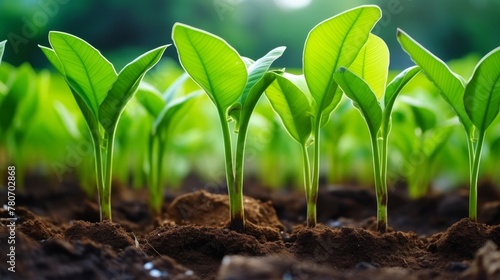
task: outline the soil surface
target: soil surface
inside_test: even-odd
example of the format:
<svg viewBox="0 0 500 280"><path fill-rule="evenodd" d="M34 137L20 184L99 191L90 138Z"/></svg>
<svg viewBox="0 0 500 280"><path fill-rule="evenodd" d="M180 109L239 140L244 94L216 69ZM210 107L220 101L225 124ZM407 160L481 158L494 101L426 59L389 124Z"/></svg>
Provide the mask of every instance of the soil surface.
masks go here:
<svg viewBox="0 0 500 280"><path fill-rule="evenodd" d="M403 191L393 189L389 195L389 230L385 233L376 232L375 199L373 191L352 187L321 187L318 204L318 226L312 229L305 226L306 205L303 194L293 191L263 189L250 182L246 185L245 212L247 219L245 232L228 231L228 200L226 195L196 190L196 184L188 185L182 190L167 193L161 215L153 215L147 204L148 194L143 190L137 191L114 185L113 204L113 222L99 222L99 210L94 198L87 198L73 182L54 188L51 183L38 178L28 178L26 190L16 192L15 253L15 274L7 270L10 246L7 242L10 233L7 208L0 209L0 279L222 279L227 280L252 279L500 279L500 203L499 191L484 182L479 189L479 224L466 219L468 211L468 199L466 190L447 194L431 194L419 200L409 200ZM2 190L2 205L6 193Z"/></svg>

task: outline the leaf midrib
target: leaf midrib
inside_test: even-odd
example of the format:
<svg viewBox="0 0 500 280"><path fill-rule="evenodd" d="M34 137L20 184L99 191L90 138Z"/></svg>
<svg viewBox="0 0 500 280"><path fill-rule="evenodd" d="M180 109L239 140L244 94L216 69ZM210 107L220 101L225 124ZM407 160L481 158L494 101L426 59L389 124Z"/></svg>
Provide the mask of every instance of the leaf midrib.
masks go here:
<svg viewBox="0 0 500 280"><path fill-rule="evenodd" d="M485 128L486 115L487 117L489 110L491 103L492 97L493 99L493 94L494 90L490 88L487 100L484 114L482 118L481 125L481 131L483 132L487 129L487 125ZM500 79L500 73L496 78L493 84L495 86Z"/></svg>
<svg viewBox="0 0 500 280"><path fill-rule="evenodd" d="M92 96L97 105L97 109L99 106L99 102L95 93L95 89L94 85L91 80L87 67L86 68L84 62L82 59L80 55L66 39L67 38L63 37L62 38L64 41L74 52L83 66L87 79L87 80L91 86L92 92L93 92L93 96ZM95 112L96 116L98 116L98 112L99 111Z"/></svg>
<svg viewBox="0 0 500 280"><path fill-rule="evenodd" d="M333 76L335 72L338 67L338 63L340 59L341 55L340 55L342 52L345 46L344 47L347 38L353 28L353 27L360 17L364 10L360 10L360 11L356 17L356 18L352 23L349 28L342 40L340 47L334 66L329 75L329 81L328 86L325 90L322 95L321 102L321 108L322 106L319 116L320 116L316 122L321 123L321 119L323 110L325 106L324 102L329 89L331 88L333 83L336 83L333 77Z"/></svg>
<svg viewBox="0 0 500 280"><path fill-rule="evenodd" d="M213 97L216 102L216 106L221 113L222 113L223 109L220 104L219 100L214 92L214 90L211 78L207 71L206 64L203 58L200 54L198 50L193 43L193 42L189 33L185 31L183 32L188 36L186 36L190 44L193 48L202 65L205 75L207 78L211 92L210 93Z"/></svg>

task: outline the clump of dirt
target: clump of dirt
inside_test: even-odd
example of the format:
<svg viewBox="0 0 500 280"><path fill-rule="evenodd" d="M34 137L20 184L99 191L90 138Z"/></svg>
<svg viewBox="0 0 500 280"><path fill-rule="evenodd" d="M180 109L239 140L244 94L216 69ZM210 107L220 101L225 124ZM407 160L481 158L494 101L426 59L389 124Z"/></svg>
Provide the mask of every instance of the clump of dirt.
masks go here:
<svg viewBox="0 0 500 280"><path fill-rule="evenodd" d="M83 221L74 221L70 227L63 233L66 240L83 240L87 239L104 245L108 245L115 249L123 249L134 244L134 240L130 237L124 229L118 224L107 221L96 223L91 223Z"/></svg>
<svg viewBox="0 0 500 280"><path fill-rule="evenodd" d="M240 233L219 227L186 225L173 227L169 226L162 227L157 229L146 236L146 242L142 249L149 254L157 253L169 256L173 258L181 264L189 267L195 271L202 279L212 279L216 275L223 257L227 255L238 255L261 256L285 252L285 246L282 241L276 240L276 236L271 240L267 240L266 235L260 235L255 236L248 234ZM247 232L254 233L260 232L258 228L250 223L247 223Z"/></svg>
<svg viewBox="0 0 500 280"><path fill-rule="evenodd" d="M167 212L167 216L179 225L184 225L189 224L194 225L217 226L225 226L229 221L229 204L227 195L212 194L202 190L179 196L169 206ZM248 222L273 228L284 229L284 227L278 219L272 204L270 201L264 202L244 196L245 216Z"/></svg>
<svg viewBox="0 0 500 280"><path fill-rule="evenodd" d="M383 234L375 231L374 205L375 199L373 192L354 188L323 188L318 203L320 224L314 229L305 227L305 200L302 193L283 191L258 191L255 185L252 189L259 199L245 198L246 229L241 233L229 230L228 196L200 191L166 197L162 216L154 216L148 209L147 196L143 191L136 195L131 189L116 188L113 197L113 210L114 222L98 222L98 207L93 199L83 199L77 185L69 184L60 189L38 184L28 185L25 192L16 193L16 272L15 276L0 265L0 279L232 279L429 279L495 279L499 277L498 263L500 251L496 248L500 243L500 226L496 222L499 196L490 189L479 188L479 220L489 224L475 223L463 218L467 215L466 191L446 195L436 194L417 200L412 200L397 191L391 194L389 206L389 224L393 228ZM3 220L0 229L0 240L5 240L10 233ZM0 252L7 252L9 244L0 241ZM0 263L6 264L7 255L0 253ZM0 217L8 217L4 209L0 209Z"/></svg>

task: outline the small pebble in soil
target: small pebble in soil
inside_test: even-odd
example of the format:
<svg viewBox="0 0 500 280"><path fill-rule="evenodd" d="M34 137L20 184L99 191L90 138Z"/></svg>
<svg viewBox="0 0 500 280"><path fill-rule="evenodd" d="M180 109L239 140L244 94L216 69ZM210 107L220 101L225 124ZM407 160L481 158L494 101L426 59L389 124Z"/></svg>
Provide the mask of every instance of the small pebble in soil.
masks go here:
<svg viewBox="0 0 500 280"><path fill-rule="evenodd" d="M447 270L451 272L462 272L468 269L469 267L467 264L459 262L450 262L447 267Z"/></svg>
<svg viewBox="0 0 500 280"><path fill-rule="evenodd" d="M289 241L290 240L290 236L286 233L284 231L280 231L281 238L285 241Z"/></svg>
<svg viewBox="0 0 500 280"><path fill-rule="evenodd" d="M380 265L378 263L370 262L361 262L357 264L356 263L355 269L362 270L371 269L380 268Z"/></svg>
<svg viewBox="0 0 500 280"><path fill-rule="evenodd" d="M330 220L332 221L328 221L326 225L329 227L334 228L338 228L342 227L342 223L338 220Z"/></svg>
<svg viewBox="0 0 500 280"><path fill-rule="evenodd" d="M187 270L184 274L187 276L193 276L194 274L195 273L191 270Z"/></svg>
<svg viewBox="0 0 500 280"><path fill-rule="evenodd" d="M284 273L282 277L282 280L293 280L293 278L292 274L288 271Z"/></svg>
<svg viewBox="0 0 500 280"><path fill-rule="evenodd" d="M221 263L223 264L221 265L229 265L231 261L230 258L232 257L228 256L224 256Z"/></svg>
<svg viewBox="0 0 500 280"><path fill-rule="evenodd" d="M153 269L154 266L152 262L148 262L143 265L144 269L149 270Z"/></svg>
<svg viewBox="0 0 500 280"><path fill-rule="evenodd" d="M168 273L160 271L161 270L156 269L152 269L149 273L150 276L154 278L166 277L168 274Z"/></svg>

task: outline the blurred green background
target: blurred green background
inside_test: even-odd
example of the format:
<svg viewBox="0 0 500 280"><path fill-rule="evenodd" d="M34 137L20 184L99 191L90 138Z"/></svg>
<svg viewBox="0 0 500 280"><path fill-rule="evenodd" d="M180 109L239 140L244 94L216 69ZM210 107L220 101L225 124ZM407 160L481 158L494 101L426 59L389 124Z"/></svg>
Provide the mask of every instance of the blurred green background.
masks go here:
<svg viewBox="0 0 500 280"><path fill-rule="evenodd" d="M22 90L14 91L19 106L8 131L0 133L0 167L14 161L19 172L33 173L51 176L58 183L80 177L80 183L90 194L95 191L92 151L88 147L88 132L81 114L61 76L55 73L37 45L48 46L47 37L50 30L68 31L98 48L119 69L140 54L160 45L171 43L171 28L175 22L182 22L211 32L227 40L241 55L256 59L279 45L287 46L286 54L273 65L293 71L302 67L302 50L307 34L316 24L347 9L364 4L378 4L384 15L373 31L385 40L391 52L391 70L400 70L413 64L396 41L396 28L401 28L439 57L448 62L452 70L468 79L480 58L500 44L500 0L436 1L426 0L344 1L322 0L159 0L133 1L127 0L87 1L65 0L0 0L0 40L8 40L0 72L0 103L18 76ZM404 91L395 106L392 131L390 138L389 182L395 186L401 180L426 192L429 183L434 189L467 188L468 173L467 148L462 127L452 118L453 114L436 89L423 75L419 75ZM206 189L225 188L220 129L214 107L204 95L188 113L167 144L165 180L168 187L179 186L190 173L201 177ZM247 176L269 187L295 186L301 188L303 183L299 147L285 132L266 99L262 98L253 115L247 143L245 170ZM323 181L328 184L355 184L366 186L373 185L372 157L366 127L362 118L345 97L323 130L321 172ZM119 181L139 188L145 186L146 169L143 162L152 120L138 100L133 99L122 116L118 130L113 176ZM488 131L481 169L482 179L500 185L500 116ZM165 52L172 60L164 59L144 79L163 93L182 73L174 46ZM198 88L189 81L177 95L187 94Z"/></svg>
<svg viewBox="0 0 500 280"><path fill-rule="evenodd" d="M66 0L0 0L0 38L9 40L5 61L15 65L28 61L38 68L47 66L47 62L38 48L37 44L47 45L47 31L52 30L66 31L85 39L102 51L119 68L138 53L159 45L172 42L170 36L173 23L178 21L198 27L223 37L243 55L254 58L261 56L274 47L285 44L288 48L280 64L287 67L301 67L302 48L308 31L319 22L347 9L363 4L378 4L384 12L384 17L373 31L387 42L391 51L391 69L401 69L411 64L408 57L404 54L395 39L396 28L400 27L441 58L448 60L460 57L472 52L482 55L500 44L500 0L469 0L465 1L447 0L438 1L428 0L341 1L323 0L152 0L140 1L124 0L88 1ZM175 48L169 48L167 56L176 57Z"/></svg>

